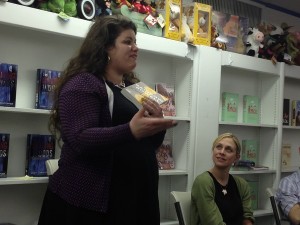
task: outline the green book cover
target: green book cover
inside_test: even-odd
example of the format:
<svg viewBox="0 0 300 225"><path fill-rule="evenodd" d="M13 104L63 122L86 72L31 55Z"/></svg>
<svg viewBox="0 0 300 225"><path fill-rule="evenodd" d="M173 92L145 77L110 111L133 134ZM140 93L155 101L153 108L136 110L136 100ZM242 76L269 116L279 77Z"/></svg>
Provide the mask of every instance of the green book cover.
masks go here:
<svg viewBox="0 0 300 225"><path fill-rule="evenodd" d="M258 96L243 95L243 122L246 123L258 124L260 120L259 114L260 110L260 100Z"/></svg>
<svg viewBox="0 0 300 225"><path fill-rule="evenodd" d="M237 122L238 116L238 109L239 99L239 95L235 93L223 92L222 95L222 109L221 120L224 121L233 122Z"/></svg>
<svg viewBox="0 0 300 225"><path fill-rule="evenodd" d="M253 210L259 209L258 208L258 181L248 181L249 186L250 190L252 209Z"/></svg>
<svg viewBox="0 0 300 225"><path fill-rule="evenodd" d="M259 157L258 158L259 153L258 142L257 140L242 140L242 154L241 158L244 160L248 160L253 161L256 165L260 164L258 163Z"/></svg>

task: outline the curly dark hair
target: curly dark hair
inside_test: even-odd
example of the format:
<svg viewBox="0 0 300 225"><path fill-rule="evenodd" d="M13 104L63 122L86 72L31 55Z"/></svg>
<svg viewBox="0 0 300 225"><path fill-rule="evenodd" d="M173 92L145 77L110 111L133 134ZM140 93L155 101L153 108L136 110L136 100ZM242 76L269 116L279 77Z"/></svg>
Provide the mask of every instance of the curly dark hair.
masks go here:
<svg viewBox="0 0 300 225"><path fill-rule="evenodd" d="M108 58L107 49L115 45L115 41L122 31L129 29L132 29L136 35L137 31L136 25L127 17L120 15L112 15L106 16L97 17L95 21L92 25L76 55L71 58L68 64L62 73L62 75L58 82L54 91L54 103L52 108L48 125L49 131L57 138L58 144L61 140L61 135L60 133L61 129L60 112L58 102L60 92L63 86L74 76L81 73L90 73L97 77L103 77L108 63ZM123 79L132 83L139 81L136 77L134 73L127 73L129 74L124 74Z"/></svg>

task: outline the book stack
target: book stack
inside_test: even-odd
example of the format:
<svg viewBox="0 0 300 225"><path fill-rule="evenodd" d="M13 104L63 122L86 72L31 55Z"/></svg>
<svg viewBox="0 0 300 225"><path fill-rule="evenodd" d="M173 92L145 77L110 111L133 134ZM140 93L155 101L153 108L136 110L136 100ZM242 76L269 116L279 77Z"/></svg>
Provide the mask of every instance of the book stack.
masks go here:
<svg viewBox="0 0 300 225"><path fill-rule="evenodd" d="M161 170L166 170L173 169L175 168L175 164L172 153L172 147L171 140L167 139L165 139L159 148L156 153L156 157L158 162L158 168Z"/></svg>
<svg viewBox="0 0 300 225"><path fill-rule="evenodd" d="M14 64L0 63L0 106L11 107L15 107L16 99L17 75L18 73L18 66Z"/></svg>
<svg viewBox="0 0 300 225"><path fill-rule="evenodd" d="M2 178L7 177L7 173L8 159L9 148L10 134L4 133L0 133L0 178Z"/></svg>
<svg viewBox="0 0 300 225"><path fill-rule="evenodd" d="M49 110L52 108L53 104L53 95L56 84L61 75L60 71L45 69L37 69L36 89L36 93L35 108L40 109L44 109Z"/></svg>
<svg viewBox="0 0 300 225"><path fill-rule="evenodd" d="M47 176L47 173L45 161L49 159L54 159L55 153L55 139L54 135L29 134L27 136L27 142L26 171L26 175L31 176L38 177L43 176Z"/></svg>
<svg viewBox="0 0 300 225"><path fill-rule="evenodd" d="M258 124L260 121L260 100L258 96L243 95L243 122L245 123Z"/></svg>
<svg viewBox="0 0 300 225"><path fill-rule="evenodd" d="M168 99L165 103L161 104L161 106L163 113L164 116L176 116L175 99L175 90L174 86L169 84L163 83L156 83L155 85L155 89L157 92L158 93L162 95Z"/></svg>
<svg viewBox="0 0 300 225"><path fill-rule="evenodd" d="M222 107L221 120L224 121L233 122L237 122L238 116L238 115L239 95L235 93L223 92L222 95Z"/></svg>

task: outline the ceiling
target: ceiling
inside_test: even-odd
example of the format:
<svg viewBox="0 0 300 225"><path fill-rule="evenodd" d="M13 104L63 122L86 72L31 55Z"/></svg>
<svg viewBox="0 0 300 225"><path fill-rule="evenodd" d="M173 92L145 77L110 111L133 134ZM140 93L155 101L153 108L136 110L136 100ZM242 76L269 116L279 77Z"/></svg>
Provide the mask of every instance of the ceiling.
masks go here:
<svg viewBox="0 0 300 225"><path fill-rule="evenodd" d="M299 0L250 0L261 4L263 4L270 8L276 9L300 18L300 4Z"/></svg>

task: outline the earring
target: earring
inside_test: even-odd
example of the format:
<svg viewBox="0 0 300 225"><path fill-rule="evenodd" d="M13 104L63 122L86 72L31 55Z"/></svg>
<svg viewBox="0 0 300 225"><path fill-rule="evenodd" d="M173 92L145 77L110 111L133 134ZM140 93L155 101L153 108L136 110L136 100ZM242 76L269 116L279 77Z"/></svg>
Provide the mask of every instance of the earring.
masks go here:
<svg viewBox="0 0 300 225"><path fill-rule="evenodd" d="M110 56L108 56L108 63L111 59Z"/></svg>

